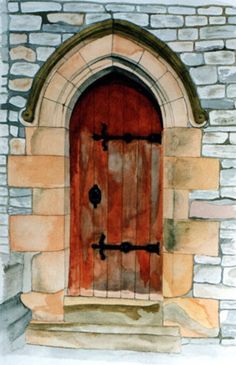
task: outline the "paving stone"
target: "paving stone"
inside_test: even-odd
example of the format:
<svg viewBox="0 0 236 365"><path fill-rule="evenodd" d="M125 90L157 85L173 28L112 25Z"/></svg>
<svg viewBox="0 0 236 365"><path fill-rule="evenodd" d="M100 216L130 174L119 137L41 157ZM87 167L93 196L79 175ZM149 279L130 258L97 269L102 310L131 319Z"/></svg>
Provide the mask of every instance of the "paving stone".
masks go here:
<svg viewBox="0 0 236 365"><path fill-rule="evenodd" d="M215 143L223 144L228 138L228 133L220 132L209 132L204 134L202 142L205 144L217 144Z"/></svg>
<svg viewBox="0 0 236 365"><path fill-rule="evenodd" d="M163 41L170 41L177 40L177 30L173 29L154 29L156 30L151 29L150 32Z"/></svg>
<svg viewBox="0 0 236 365"><path fill-rule="evenodd" d="M220 182L222 186L235 186L236 182L236 169L231 169L227 170L222 170L220 174L221 174L220 178Z"/></svg>
<svg viewBox="0 0 236 365"><path fill-rule="evenodd" d="M109 5L105 5L105 7L107 11L116 12L131 12L135 10L135 6L133 5L117 4L107 4ZM145 10L144 12L146 12Z"/></svg>
<svg viewBox="0 0 236 365"><path fill-rule="evenodd" d="M19 75L26 76L30 76L30 77L35 75L39 69L39 65L31 63L21 62L17 62L13 64L10 71L12 75Z"/></svg>
<svg viewBox="0 0 236 365"><path fill-rule="evenodd" d="M222 266L225 267L229 267L236 266L236 255L224 255L222 258ZM236 307L235 308L236 310Z"/></svg>
<svg viewBox="0 0 236 365"><path fill-rule="evenodd" d="M21 96L13 96L15 97L11 97L9 101L9 103L15 106L22 108L24 107L26 103L26 99Z"/></svg>
<svg viewBox="0 0 236 365"><path fill-rule="evenodd" d="M216 111L211 111L209 114L210 118L209 118L211 126L212 125L216 125L220 126L229 125L235 125L236 115L236 110L228 111L222 110L218 110Z"/></svg>
<svg viewBox="0 0 236 365"><path fill-rule="evenodd" d="M174 52L189 52L193 51L193 42L181 41L183 42L169 42L168 45Z"/></svg>
<svg viewBox="0 0 236 365"><path fill-rule="evenodd" d="M236 287L236 267L232 268L224 268L223 273L223 282L225 285L229 285L235 287ZM235 312L236 314L236 311ZM236 322L235 323L236 325Z"/></svg>
<svg viewBox="0 0 236 365"><path fill-rule="evenodd" d="M235 53L230 51L218 51L214 52L208 52L204 53L204 57L206 64L225 64L223 65L229 64L233 64L235 61Z"/></svg>
<svg viewBox="0 0 236 365"><path fill-rule="evenodd" d="M220 266L213 266L209 265L205 264L207 265L195 265L194 268L194 280L195 282L204 283L209 283L216 284L220 283L221 279L221 274L222 270Z"/></svg>
<svg viewBox="0 0 236 365"><path fill-rule="evenodd" d="M27 78L19 78L17 79L13 79L9 80L9 89L12 90L17 91L21 91L26 92L24 91L29 91L32 85L33 79ZM18 120L18 116L17 118L14 120Z"/></svg>
<svg viewBox="0 0 236 365"><path fill-rule="evenodd" d="M215 83L217 80L217 71L215 66L199 66L201 67L191 68L190 71L191 77L192 77L194 82L198 85L211 84Z"/></svg>
<svg viewBox="0 0 236 365"><path fill-rule="evenodd" d="M209 23L212 25L225 24L226 22L226 17L222 16L218 16L216 17L210 17L209 19Z"/></svg>
<svg viewBox="0 0 236 365"><path fill-rule="evenodd" d="M86 24L90 24L101 21L106 20L111 18L111 15L109 14L105 14L94 13L90 14L86 14L85 17L85 22Z"/></svg>
<svg viewBox="0 0 236 365"><path fill-rule="evenodd" d="M45 12L52 11L60 11L62 8L61 4L53 2L47 1L29 1L27 2L21 2L21 9L23 13Z"/></svg>
<svg viewBox="0 0 236 365"><path fill-rule="evenodd" d="M189 194L190 199L194 200L195 199L201 199L205 200L209 199L209 200L218 198L219 197L219 193L218 191L204 190L192 190L194 191L190 192L190 196Z"/></svg>
<svg viewBox="0 0 236 365"><path fill-rule="evenodd" d="M120 19L129 21L134 23L140 26L147 26L149 23L149 17L147 14L143 13L116 13L113 15L114 19Z"/></svg>
<svg viewBox="0 0 236 365"><path fill-rule="evenodd" d="M198 87L197 90L198 94L201 99L211 99L224 98L225 94L225 86L223 85L209 85L211 86L206 86Z"/></svg>
<svg viewBox="0 0 236 365"><path fill-rule="evenodd" d="M198 9L198 13L202 15L221 15L223 11L224 10L220 7L219 7L209 6L211 7L200 8Z"/></svg>
<svg viewBox="0 0 236 365"><path fill-rule="evenodd" d="M197 16L186 16L185 21L185 25L188 26L202 26L207 24L207 17L203 16L199 16L195 15Z"/></svg>
<svg viewBox="0 0 236 365"><path fill-rule="evenodd" d="M46 33L33 33L29 35L29 42L33 44L36 44L50 46L59 45L61 42L61 36L60 34Z"/></svg>
<svg viewBox="0 0 236 365"><path fill-rule="evenodd" d="M230 287L222 284L209 284L203 283L205 284L199 283L194 283L193 288L194 296L198 298L206 298L232 300L236 300L236 291L234 287Z"/></svg>
<svg viewBox="0 0 236 365"><path fill-rule="evenodd" d="M13 31L19 31L19 29L22 31L29 31L36 30L40 30L42 22L42 18L40 16L32 15L10 15L10 22L9 29Z"/></svg>
<svg viewBox="0 0 236 365"><path fill-rule="evenodd" d="M168 12L173 14L188 15L194 14L196 13L196 9L193 7L184 7L178 6L180 7L173 7L173 6L168 8Z"/></svg>
<svg viewBox="0 0 236 365"><path fill-rule="evenodd" d="M235 38L236 36L236 27L232 25L218 25L220 26L216 26L204 27L200 29L200 38L205 39L214 39L231 38Z"/></svg>
<svg viewBox="0 0 236 365"><path fill-rule="evenodd" d="M234 187L230 188L221 188L220 193L221 197L225 198L229 198L236 199L236 188L232 188Z"/></svg>
<svg viewBox="0 0 236 365"><path fill-rule="evenodd" d="M65 13L60 13L62 14L56 13L49 13L47 16L48 20L52 23L57 23L75 25L82 25L84 20L84 16L83 14Z"/></svg>
<svg viewBox="0 0 236 365"><path fill-rule="evenodd" d="M79 4L78 2L70 2L72 3L64 4L63 9L64 11L79 12L85 12L83 13L92 12L96 12L96 13L100 12L104 12L104 10L105 10L103 5L92 3L87 2Z"/></svg>
<svg viewBox="0 0 236 365"><path fill-rule="evenodd" d="M223 67L223 66L218 68L219 78L220 82L227 83L236 83L236 66L229 66Z"/></svg>
<svg viewBox="0 0 236 365"><path fill-rule="evenodd" d="M183 16L175 15L151 15L151 25L152 27L165 28L175 28L182 27L184 23Z"/></svg>
<svg viewBox="0 0 236 365"><path fill-rule="evenodd" d="M185 29L180 29L178 32L178 39L181 40L194 40L198 39L198 30L195 28L183 28Z"/></svg>
<svg viewBox="0 0 236 365"><path fill-rule="evenodd" d="M191 66L198 66L203 64L204 62L203 55L199 53L184 53L180 55L181 59L186 65Z"/></svg>

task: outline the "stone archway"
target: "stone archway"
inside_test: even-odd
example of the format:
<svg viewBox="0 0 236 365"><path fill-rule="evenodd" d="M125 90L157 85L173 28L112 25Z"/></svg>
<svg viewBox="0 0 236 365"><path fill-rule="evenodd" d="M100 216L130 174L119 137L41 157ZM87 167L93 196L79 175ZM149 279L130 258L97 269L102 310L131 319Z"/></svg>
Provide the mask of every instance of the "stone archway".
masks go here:
<svg viewBox="0 0 236 365"><path fill-rule="evenodd" d="M164 163L165 167L164 190L164 207L165 245L167 251L164 256L164 280L163 295L168 298L185 295L191 289L192 279L193 254L197 254L204 243L201 235L196 237L196 232L203 230L210 244L201 251L206 254L217 255L218 235L218 222L193 222L188 219L188 191L194 189L214 189L218 187L219 171L219 164L217 160L201 157L201 130L194 127L203 125L207 117L206 113L202 110L194 87L186 70L177 57L167 46L145 31L126 22L118 21L107 21L86 29L66 42L49 59L36 76L28 101L28 105L22 115L23 123L26 127L26 156L9 156L9 185L17 187L32 187L34 192L33 214L29 216L12 216L10 224L11 236L11 250L16 251L37 252L32 264L32 292L23 295L23 302L33 310L33 319L53 321L63 320L63 300L68 277L69 231L70 210L69 201L69 154L68 127L72 110L81 93L95 80L117 68L141 80L157 99L161 109L164 127ZM206 179L203 173L205 169L211 169L211 175ZM184 262L186 269L175 275Z"/></svg>

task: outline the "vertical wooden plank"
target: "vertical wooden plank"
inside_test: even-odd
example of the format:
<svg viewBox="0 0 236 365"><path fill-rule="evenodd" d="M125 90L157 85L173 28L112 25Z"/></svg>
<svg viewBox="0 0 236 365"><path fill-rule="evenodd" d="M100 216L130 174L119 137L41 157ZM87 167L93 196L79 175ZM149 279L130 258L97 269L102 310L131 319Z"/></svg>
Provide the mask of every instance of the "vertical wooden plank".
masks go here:
<svg viewBox="0 0 236 365"><path fill-rule="evenodd" d="M108 151L108 231L108 242L110 243L119 245L122 240L122 177L123 161L122 157L123 151L123 141L110 141ZM119 83L114 82L111 85L109 96L109 133L115 135L123 135L123 108L124 96L123 89ZM109 251L108 258L108 297L119 298L121 294L121 251Z"/></svg>
<svg viewBox="0 0 236 365"><path fill-rule="evenodd" d="M107 151L104 151L102 147L101 141L94 141L94 183L97 184L101 191L102 197L101 202L94 211L94 242L99 242L102 233L105 234L107 243L107 217L108 211L107 207L108 201L108 181L107 177L108 155ZM101 132L101 126L103 122L108 123L109 113L109 86L105 84L106 85L98 85L96 89L95 98L95 113L94 117L95 127L95 133L100 134ZM107 297L107 259L102 261L98 250L94 250L94 296L101 297Z"/></svg>

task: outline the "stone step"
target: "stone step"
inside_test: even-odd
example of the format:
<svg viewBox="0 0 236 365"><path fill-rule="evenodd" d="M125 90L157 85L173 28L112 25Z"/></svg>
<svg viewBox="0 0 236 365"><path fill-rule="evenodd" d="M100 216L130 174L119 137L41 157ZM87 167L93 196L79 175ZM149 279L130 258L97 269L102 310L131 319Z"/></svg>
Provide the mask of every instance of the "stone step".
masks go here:
<svg viewBox="0 0 236 365"><path fill-rule="evenodd" d="M123 325L136 326L140 325L151 326L155 326L162 325L163 320L162 309L162 301L156 301L136 300L126 299L102 298L90 297L92 298L80 297L65 297L64 306L65 322L96 325Z"/></svg>
<svg viewBox="0 0 236 365"><path fill-rule="evenodd" d="M144 326L115 326L93 325L83 325L76 323L47 323L31 322L26 331L26 342L30 344L70 348L93 349L131 350L134 351L157 352L177 353L180 352L181 344L179 329L178 327Z"/></svg>

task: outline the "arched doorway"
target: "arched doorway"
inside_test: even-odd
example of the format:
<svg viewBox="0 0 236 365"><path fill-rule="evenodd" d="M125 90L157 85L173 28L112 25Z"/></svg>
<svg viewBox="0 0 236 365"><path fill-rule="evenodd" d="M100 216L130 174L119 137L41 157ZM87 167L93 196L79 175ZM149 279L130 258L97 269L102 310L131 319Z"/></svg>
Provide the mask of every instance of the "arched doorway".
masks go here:
<svg viewBox="0 0 236 365"><path fill-rule="evenodd" d="M71 216L69 295L111 297L115 298L154 299L161 291L162 259L162 150L161 141L162 123L160 109L155 100L143 85L121 74L113 72L91 85L83 94L75 106L72 115L70 125Z"/></svg>

